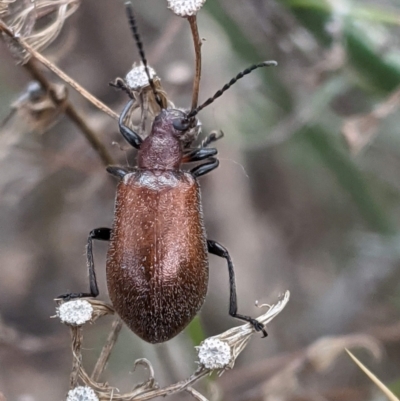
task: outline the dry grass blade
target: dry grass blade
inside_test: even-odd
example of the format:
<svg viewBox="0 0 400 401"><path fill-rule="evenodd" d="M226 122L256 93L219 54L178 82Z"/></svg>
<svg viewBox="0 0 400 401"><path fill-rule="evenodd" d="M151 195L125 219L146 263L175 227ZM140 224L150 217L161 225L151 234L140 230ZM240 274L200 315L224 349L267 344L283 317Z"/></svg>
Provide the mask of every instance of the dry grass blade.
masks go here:
<svg viewBox="0 0 400 401"><path fill-rule="evenodd" d="M377 377L358 360L347 348L346 351L352 359L360 368L377 386L386 396L390 401L399 401L399 398L398 398L391 392L389 388L382 383Z"/></svg>

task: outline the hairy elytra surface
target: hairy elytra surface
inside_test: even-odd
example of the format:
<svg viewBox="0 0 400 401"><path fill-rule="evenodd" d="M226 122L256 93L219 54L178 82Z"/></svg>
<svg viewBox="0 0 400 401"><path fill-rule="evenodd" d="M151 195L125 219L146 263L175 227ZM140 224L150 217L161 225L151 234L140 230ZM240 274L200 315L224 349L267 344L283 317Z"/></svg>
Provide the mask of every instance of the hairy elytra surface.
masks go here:
<svg viewBox="0 0 400 401"><path fill-rule="evenodd" d="M181 332L194 317L204 303L208 284L208 264L206 236L203 221L199 184L191 173L182 171L179 167L182 156L181 143L163 111L155 120L152 133L143 143L138 154L138 168L131 173L125 175L118 185L115 204L115 214L106 266L108 291L114 308L131 330L144 340L153 343L165 342Z"/></svg>

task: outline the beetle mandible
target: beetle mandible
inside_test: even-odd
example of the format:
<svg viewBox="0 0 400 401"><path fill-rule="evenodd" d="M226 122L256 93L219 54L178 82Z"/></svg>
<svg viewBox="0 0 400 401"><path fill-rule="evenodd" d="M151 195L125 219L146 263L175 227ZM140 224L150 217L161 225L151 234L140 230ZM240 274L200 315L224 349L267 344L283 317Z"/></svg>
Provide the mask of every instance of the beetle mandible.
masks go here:
<svg viewBox="0 0 400 401"><path fill-rule="evenodd" d="M261 67L276 65L272 60L251 66L239 74L200 106L187 112L166 106L158 94L149 71L131 7L127 3L127 11L130 23L153 94L161 110L154 119L150 134L145 139L123 122L134 100L126 105L119 119L120 132L127 142L137 150L137 167L131 168L109 166L107 171L120 179L116 195L113 228L97 228L90 232L87 245L87 261L89 272L90 292L66 294L61 298L95 297L99 294L94 267L92 247L93 240L110 241L106 265L107 284L110 298L117 313L132 331L149 343L160 343L173 338L187 326L203 305L208 288L208 252L224 258L228 266L230 291L229 314L234 317L251 323L257 331L262 331L265 338L267 334L262 323L251 317L238 314L234 269L232 260L226 248L214 241L207 239L203 221L203 215L198 178L218 168L217 149L207 146L221 137L212 132L197 148L189 147L195 138L189 134L199 126L196 117L198 112L211 103L238 80L255 69ZM204 162L188 171L181 169L183 163Z"/></svg>

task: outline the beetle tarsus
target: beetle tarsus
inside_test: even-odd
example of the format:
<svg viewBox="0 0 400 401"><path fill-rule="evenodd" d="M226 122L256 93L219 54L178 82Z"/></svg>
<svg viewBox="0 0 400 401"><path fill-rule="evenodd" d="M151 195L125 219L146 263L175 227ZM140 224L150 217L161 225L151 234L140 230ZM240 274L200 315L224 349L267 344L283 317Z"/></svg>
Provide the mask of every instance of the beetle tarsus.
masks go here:
<svg viewBox="0 0 400 401"><path fill-rule="evenodd" d="M193 176L197 178L210 172L215 169L219 166L219 160L215 158L210 158L207 162L196 167L190 170Z"/></svg>
<svg viewBox="0 0 400 401"><path fill-rule="evenodd" d="M80 298L86 298L93 297L93 295L89 293L66 293L68 294L63 294L56 297L56 299L61 299L65 301L69 301L73 299Z"/></svg>
<svg viewBox="0 0 400 401"><path fill-rule="evenodd" d="M264 338L268 336L268 335L264 327L264 324L255 319L248 316L241 315L237 314L231 316L248 322L253 325L254 329L258 332L261 331L263 334L262 338Z"/></svg>

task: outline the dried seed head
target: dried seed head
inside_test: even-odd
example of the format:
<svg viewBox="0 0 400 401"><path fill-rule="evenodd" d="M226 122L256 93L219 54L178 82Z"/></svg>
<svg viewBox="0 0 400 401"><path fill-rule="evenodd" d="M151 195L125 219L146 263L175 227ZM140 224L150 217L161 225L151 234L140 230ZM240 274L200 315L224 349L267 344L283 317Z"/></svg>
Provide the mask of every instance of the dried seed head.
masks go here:
<svg viewBox="0 0 400 401"><path fill-rule="evenodd" d="M202 347L208 341L218 341L218 344L222 342L229 347L231 357L222 361L226 365L220 366L214 365L213 369L219 370L219 373L222 374L224 370L233 368L236 359L246 346L251 337L256 331L254 327L251 323L246 323L246 324L230 329L216 336L208 338L201 346ZM258 307L268 307L267 312L257 318L259 322L265 325L269 323L274 318L283 310L289 300L290 294L288 290L275 305L261 305ZM200 364L207 368L204 362L201 358L199 353ZM214 351L218 356L219 352ZM205 349L212 348L207 346ZM208 355L210 355L210 351L208 351ZM209 356L210 360L212 360L211 356Z"/></svg>
<svg viewBox="0 0 400 401"><path fill-rule="evenodd" d="M0 0L0 16L7 15L8 11L9 4L15 2L15 0Z"/></svg>
<svg viewBox="0 0 400 401"><path fill-rule="evenodd" d="M144 65L138 65L134 64L132 68L125 77L125 81L129 88L135 91L139 91L145 87L149 86L149 80L145 70ZM153 79L157 77L154 69L148 66L149 73L151 78Z"/></svg>
<svg viewBox="0 0 400 401"><path fill-rule="evenodd" d="M67 18L74 13L80 4L81 0L61 0L55 1L41 0L31 1L22 7L19 6L7 8L7 3L12 2L9 0L0 0L0 13L4 13L4 21L8 27L13 31L15 35L23 39L37 51L42 51L58 36ZM14 43L7 40L9 46L16 57L20 58L22 62L26 62L30 58L29 54Z"/></svg>
<svg viewBox="0 0 400 401"><path fill-rule="evenodd" d="M187 17L191 16L196 15L198 11L202 8L206 0L167 0L168 5L166 6L170 9L177 15L183 17Z"/></svg>
<svg viewBox="0 0 400 401"><path fill-rule="evenodd" d="M57 315L63 323L75 326L80 326L92 319L93 309L92 305L88 301L79 299L72 301L66 302L60 305L57 309Z"/></svg>
<svg viewBox="0 0 400 401"><path fill-rule="evenodd" d="M199 347L196 347L198 351L199 363L208 369L223 369L227 367L230 362L232 357L231 350L228 344L225 342L215 338L209 338L203 341Z"/></svg>
<svg viewBox="0 0 400 401"><path fill-rule="evenodd" d="M85 386L79 386L69 391L67 397L67 401L99 401L99 399L93 389L89 387Z"/></svg>

